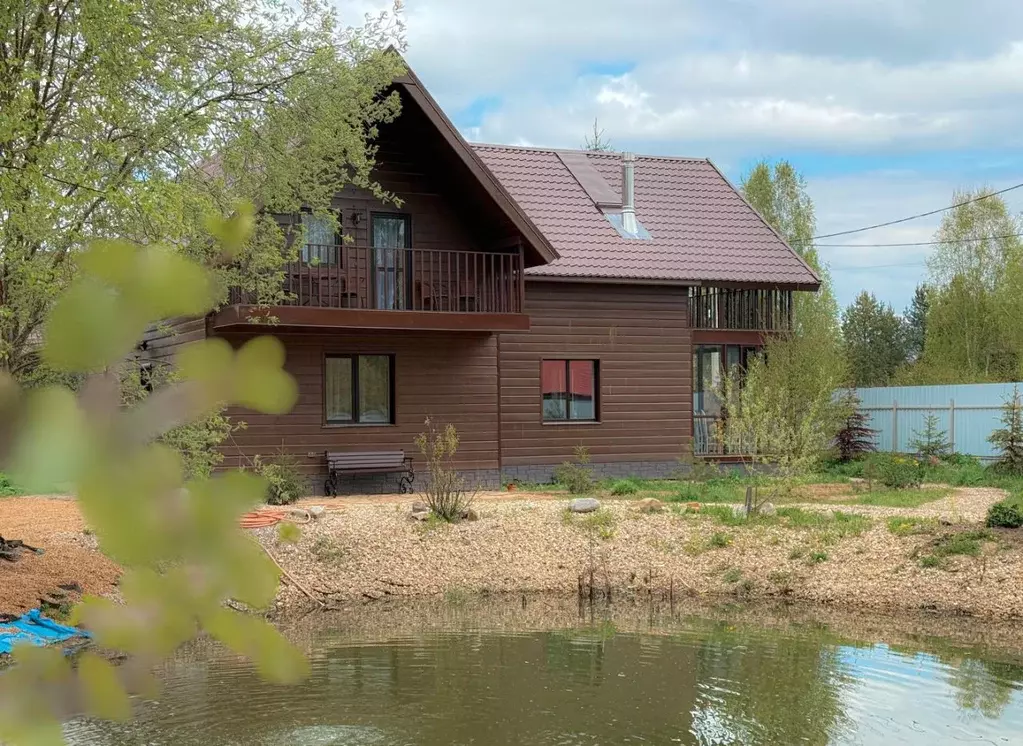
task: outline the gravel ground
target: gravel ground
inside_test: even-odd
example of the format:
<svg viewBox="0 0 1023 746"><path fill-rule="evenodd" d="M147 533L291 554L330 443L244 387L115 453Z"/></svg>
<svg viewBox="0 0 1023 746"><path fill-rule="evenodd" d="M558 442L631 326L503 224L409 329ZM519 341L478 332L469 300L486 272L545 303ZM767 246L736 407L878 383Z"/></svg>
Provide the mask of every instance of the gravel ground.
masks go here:
<svg viewBox="0 0 1023 746"><path fill-rule="evenodd" d="M778 597L884 611L924 609L998 619L1023 618L1023 592L1017 582L1023 570L1023 537L1008 531L995 532L979 557L952 556L939 567L923 569L911 554L925 552L940 535L978 528L987 506L1004 496L995 489L958 489L951 497L914 509L840 505L837 509L876 519L861 535L838 538L831 529L772 526L724 527L708 516L639 513L629 501L603 501L612 525L601 539L582 525L579 517L565 521L566 500L517 494L516 499L482 500L478 506L480 521L450 525L421 524L410 519L411 499L335 501L319 522L304 526L301 540L295 545L279 543L273 528L256 531L260 540L299 582L329 606L407 597L518 592L574 592L593 565L596 585L615 594L682 598L733 595L743 598ZM927 534L899 538L888 531L884 518L895 515L940 519ZM310 606L310 602L287 580L277 601L280 615ZM823 511L837 507L817 504L803 507Z"/></svg>
<svg viewBox="0 0 1023 746"><path fill-rule="evenodd" d="M13 563L0 560L0 613L22 613L40 605L40 598L57 590L59 585L77 583L84 593L101 595L113 592L120 572L119 568L97 550L94 537L86 534L84 522L74 501L60 497L0 497L0 534L9 539L18 539L45 551L41 556L25 552ZM80 594L69 592L67 601L76 601Z"/></svg>

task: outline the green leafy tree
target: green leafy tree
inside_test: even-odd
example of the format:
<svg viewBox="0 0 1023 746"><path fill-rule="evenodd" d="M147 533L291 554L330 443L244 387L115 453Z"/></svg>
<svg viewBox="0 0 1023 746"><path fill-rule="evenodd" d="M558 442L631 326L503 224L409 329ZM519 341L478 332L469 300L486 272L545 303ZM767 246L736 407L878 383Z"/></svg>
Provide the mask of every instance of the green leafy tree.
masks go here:
<svg viewBox="0 0 1023 746"><path fill-rule="evenodd" d="M993 466L997 471L1016 476L1023 476L1023 402L1018 386L1014 386L1012 395L1006 399L1003 409L1001 419L1002 427L993 431L987 440L998 449L999 457Z"/></svg>
<svg viewBox="0 0 1023 746"><path fill-rule="evenodd" d="M858 387L883 386L888 384L897 369L907 361L905 328L902 320L889 305L879 302L873 294L863 290L843 314L842 335L852 383Z"/></svg>
<svg viewBox="0 0 1023 746"><path fill-rule="evenodd" d="M125 239L144 244L165 243L214 271L218 303L225 287L235 283L271 302L280 292L286 240L269 213L292 213L304 206L323 213L336 191L349 184L370 188L381 198L389 198L371 178L376 127L398 115L399 101L387 88L402 68L399 56L384 51L389 43L401 44L401 21L385 14L357 27L344 27L327 0L287 3L276 0L164 0L91 2L87 0L11 0L0 11L0 369L24 376L37 365L41 324L58 295L73 280L76 257L92 239ZM230 264L216 262L221 249L208 228L208 220L225 214L240 199L266 208Z"/></svg>
<svg viewBox="0 0 1023 746"><path fill-rule="evenodd" d="M770 448L782 448L789 470L799 471L829 447L844 418L844 407L833 398L833 392L847 383L847 369L842 348L837 306L828 275L820 260L812 241L816 228L813 205L803 179L788 162L782 161L773 166L765 162L758 163L742 181L742 191L747 200L821 277L821 289L816 293L796 292L792 333L768 336L765 345L765 358L752 367L741 396L749 413L761 410L777 430L772 439L781 439ZM749 428L739 423L727 437L735 441L757 441L761 438L751 430L763 427L747 419ZM806 416L808 412L819 419L812 421Z"/></svg>
<svg viewBox="0 0 1023 746"><path fill-rule="evenodd" d="M187 477L181 456L161 441L167 433L229 404L273 415L288 412L297 398L297 384L283 369L284 347L273 337L255 337L237 350L222 339L208 339L186 347L176 359L179 379L135 404L124 404L119 370L130 358L146 327L164 317L208 313L216 299L215 275L170 247L106 241L74 256L75 278L54 303L45 324L40 355L50 370L86 378L78 394L58 383L23 390L11 375L0 372L0 464L27 490L47 489L55 482L71 484L82 512L104 551L125 570L120 582L123 604L100 598L86 598L72 616L91 630L99 648L127 653L127 661L116 667L97 652L83 652L72 666L59 649L18 646L14 652L15 665L0 680L0 742L13 745L62 742L61 719L79 711L107 719L127 719L131 712L129 694L154 691L150 672L156 662L202 631L255 661L263 676L284 683L305 675L306 661L265 620L229 609L228 600L263 609L275 596L279 571L256 543L238 528L238 515L262 501L266 481L245 472ZM251 210L239 210L234 220L211 225L222 240L223 261L233 261L252 225Z"/></svg>
<svg viewBox="0 0 1023 746"><path fill-rule="evenodd" d="M934 238L940 242L929 262L930 286L924 353L916 372L921 383L950 383L1012 380L1020 371L1020 362L1023 358L1023 333L1018 322L1023 306L1019 293L1023 288L1023 244L1015 234L1023 233L1023 221L1010 213L1002 197L992 196L951 210L945 216ZM953 199L958 203L991 194L989 188L974 191L956 192Z"/></svg>

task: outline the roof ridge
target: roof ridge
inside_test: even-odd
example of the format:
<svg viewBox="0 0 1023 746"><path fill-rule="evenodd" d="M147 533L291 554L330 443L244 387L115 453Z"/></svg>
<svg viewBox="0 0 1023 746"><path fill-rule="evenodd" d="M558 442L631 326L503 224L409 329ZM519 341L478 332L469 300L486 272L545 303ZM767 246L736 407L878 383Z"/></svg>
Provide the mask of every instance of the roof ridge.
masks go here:
<svg viewBox="0 0 1023 746"><path fill-rule="evenodd" d="M616 152L597 151L575 148L561 148L525 145L512 145L506 144L470 142L470 146L475 149L526 151L549 154L566 153L579 153L598 158L620 158L620 153ZM687 162L710 163L710 159L706 157L683 156L650 155L636 153L637 159L648 160L656 160L680 162Z"/></svg>

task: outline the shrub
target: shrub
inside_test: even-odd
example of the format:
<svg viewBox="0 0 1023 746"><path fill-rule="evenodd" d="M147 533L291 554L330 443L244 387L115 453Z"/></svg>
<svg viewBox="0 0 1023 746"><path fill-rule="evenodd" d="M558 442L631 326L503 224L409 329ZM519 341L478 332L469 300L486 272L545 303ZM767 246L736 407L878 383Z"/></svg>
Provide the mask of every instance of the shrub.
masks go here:
<svg viewBox="0 0 1023 746"><path fill-rule="evenodd" d="M1012 396L1006 399L1001 419L1003 427L996 430L987 439L998 449L999 457L992 468L1001 473L1016 476L1023 476L1023 405L1018 387L1014 387Z"/></svg>
<svg viewBox="0 0 1023 746"><path fill-rule="evenodd" d="M918 487L922 484L926 469L925 463L917 458L900 454L885 454L871 456L866 466L865 473L869 479L878 481L888 487L895 489L904 489L912 487Z"/></svg>
<svg viewBox="0 0 1023 746"><path fill-rule="evenodd" d="M293 503L308 492L308 482L301 470L296 458L282 451L267 460L263 460L261 456L257 455L253 458L252 465L254 470L267 481L266 502L271 505L287 505Z"/></svg>
<svg viewBox="0 0 1023 746"><path fill-rule="evenodd" d="M988 527L1011 528L1018 528L1023 526L1023 512L1018 501L1009 499L996 503L989 508L986 519L986 524Z"/></svg>
<svg viewBox="0 0 1023 746"><path fill-rule="evenodd" d="M715 548L726 548L731 544L732 540L728 534L723 532L716 532L709 538L708 542L709 546Z"/></svg>
<svg viewBox="0 0 1023 746"><path fill-rule="evenodd" d="M816 550L811 552L807 560L808 564L815 565L827 561L829 557L826 551Z"/></svg>
<svg viewBox="0 0 1023 746"><path fill-rule="evenodd" d="M450 424L439 430L428 417L425 421L426 430L416 437L415 443L426 463L427 477L426 484L421 493L432 514L447 522L458 522L469 511L478 493L478 489L471 490L467 488L463 477L453 468L451 463L459 445L459 438L456 428Z"/></svg>
<svg viewBox="0 0 1023 746"><path fill-rule="evenodd" d="M582 494L592 492L594 485L592 475L588 466L590 459L588 450L585 446L579 445L573 451L575 461L567 461L554 469L554 480L563 486L572 494Z"/></svg>
<svg viewBox="0 0 1023 746"><path fill-rule="evenodd" d="M835 437L835 445L837 449L840 462L846 463L859 459L868 454L876 451L875 442L877 431L867 426L868 418L859 408L861 400L854 394L849 394L847 398L849 409L849 413Z"/></svg>
<svg viewBox="0 0 1023 746"><path fill-rule="evenodd" d="M927 459L941 458L947 455L951 448L946 431L940 428L938 415L930 413L925 418L923 431L913 431L913 438L910 443L911 447L921 456Z"/></svg>
<svg viewBox="0 0 1023 746"><path fill-rule="evenodd" d="M639 489L635 482L631 480L626 479L624 480L618 480L612 483L610 490L611 494L615 496L623 496L635 494L637 493Z"/></svg>
<svg viewBox="0 0 1023 746"><path fill-rule="evenodd" d="M17 495L22 494L22 492L7 475L0 471L0 497Z"/></svg>

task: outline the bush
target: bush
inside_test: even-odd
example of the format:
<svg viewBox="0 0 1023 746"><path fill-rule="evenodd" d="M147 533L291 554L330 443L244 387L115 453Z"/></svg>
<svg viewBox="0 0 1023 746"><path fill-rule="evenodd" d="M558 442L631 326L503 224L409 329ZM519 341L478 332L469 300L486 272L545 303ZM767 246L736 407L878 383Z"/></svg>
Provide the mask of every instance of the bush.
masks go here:
<svg viewBox="0 0 1023 746"><path fill-rule="evenodd" d="M864 472L868 479L877 481L889 488L902 489L921 486L926 472L926 466L924 462L914 457L898 454L886 454L874 454L869 458Z"/></svg>
<svg viewBox="0 0 1023 746"><path fill-rule="evenodd" d="M1023 526L1023 511L1018 500L1009 499L998 502L990 507L987 514L986 523L987 527L1010 528L1018 528Z"/></svg>
<svg viewBox="0 0 1023 746"><path fill-rule="evenodd" d="M308 492L308 480L301 470L297 459L293 456L282 451L267 460L263 460L261 456L257 455L253 458L252 466L255 471L267 481L266 503L272 505L288 505L295 502Z"/></svg>
<svg viewBox="0 0 1023 746"><path fill-rule="evenodd" d="M575 461L567 461L555 468L553 476L556 482L565 487L571 494L583 494L591 492L594 487L593 479L589 467L590 458L587 447L579 445L574 450Z"/></svg>
<svg viewBox="0 0 1023 746"><path fill-rule="evenodd" d="M416 436L415 443L426 462L428 477L426 486L422 492L423 499L430 508L432 513L447 522L458 522L468 513L478 493L478 489L468 489L462 476L452 467L451 463L459 445L459 438L456 428L449 423L442 430L434 426L429 417L425 421L426 431Z"/></svg>
<svg viewBox="0 0 1023 746"><path fill-rule="evenodd" d="M22 492L7 475L0 471L0 497L20 495Z"/></svg>
<svg viewBox="0 0 1023 746"><path fill-rule="evenodd" d="M627 480L618 480L612 483L610 489L610 493L615 496L623 496L635 494L638 492L639 488L634 481L626 479Z"/></svg>
<svg viewBox="0 0 1023 746"><path fill-rule="evenodd" d="M1023 403L1018 387L1014 387L1012 396L1007 399L1003 408L1001 420L1003 427L996 430L987 439L999 450L999 457L993 467L998 472L1013 476L1023 476Z"/></svg>
<svg viewBox="0 0 1023 746"><path fill-rule="evenodd" d="M732 540L730 536L726 533L720 532L714 532L709 539L708 543L710 547L717 548L726 548L731 544Z"/></svg>
<svg viewBox="0 0 1023 746"><path fill-rule="evenodd" d="M915 449L919 455L928 459L938 459L947 456L951 448L946 430L941 429L938 416L932 413L925 416L923 431L913 431L913 438L910 443L911 447Z"/></svg>

